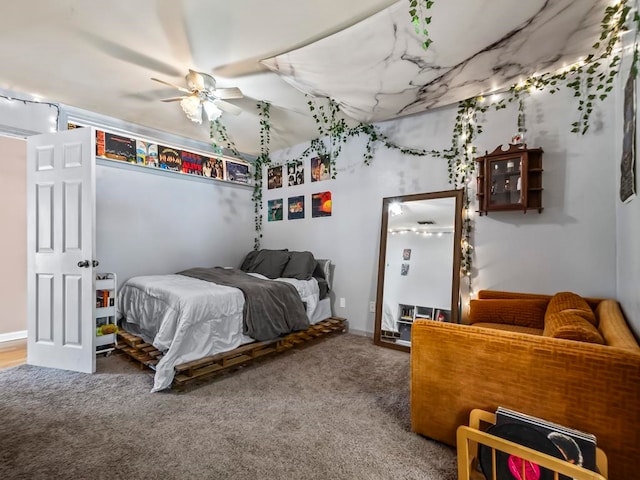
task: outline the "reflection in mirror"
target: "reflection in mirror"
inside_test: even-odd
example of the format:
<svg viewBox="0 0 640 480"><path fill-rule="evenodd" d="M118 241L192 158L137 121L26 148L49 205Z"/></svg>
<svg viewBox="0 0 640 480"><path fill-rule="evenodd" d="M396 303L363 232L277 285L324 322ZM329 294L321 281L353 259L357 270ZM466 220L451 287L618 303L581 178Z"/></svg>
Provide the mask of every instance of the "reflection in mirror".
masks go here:
<svg viewBox="0 0 640 480"><path fill-rule="evenodd" d="M377 345L409 351L412 324L417 319L458 323L459 319L461 234L463 190L446 191L384 198L382 216L374 340Z"/></svg>

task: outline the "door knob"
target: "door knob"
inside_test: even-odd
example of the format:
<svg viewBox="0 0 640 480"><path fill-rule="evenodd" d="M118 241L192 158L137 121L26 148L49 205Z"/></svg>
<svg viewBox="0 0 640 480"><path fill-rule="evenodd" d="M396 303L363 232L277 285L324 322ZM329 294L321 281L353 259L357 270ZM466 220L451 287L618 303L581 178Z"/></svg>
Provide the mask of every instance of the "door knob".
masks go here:
<svg viewBox="0 0 640 480"><path fill-rule="evenodd" d="M92 266L95 267L97 267L99 265L99 261L95 260L92 261Z"/></svg>
<svg viewBox="0 0 640 480"><path fill-rule="evenodd" d="M90 263L88 260L82 260L84 261L79 261L77 264L78 267L85 268L89 267Z"/></svg>

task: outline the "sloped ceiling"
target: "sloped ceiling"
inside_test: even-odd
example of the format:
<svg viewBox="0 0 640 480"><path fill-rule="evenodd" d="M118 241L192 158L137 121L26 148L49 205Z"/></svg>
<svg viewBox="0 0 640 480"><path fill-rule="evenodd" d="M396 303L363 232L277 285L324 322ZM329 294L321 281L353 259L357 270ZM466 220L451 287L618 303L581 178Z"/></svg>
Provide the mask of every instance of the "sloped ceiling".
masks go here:
<svg viewBox="0 0 640 480"><path fill-rule="evenodd" d="M151 81L152 76L181 86L189 68L215 75L219 87L239 86L246 98L230 101L244 109L238 117L224 113L222 120L239 150L253 155L259 151L259 121L256 100L271 101L272 151L315 138L315 123L307 109L307 94L336 99L345 114L358 121L377 121L420 112L509 85L526 76L575 62L589 51L599 33L599 23L608 1L600 0L436 0L430 14L434 18L429 30L434 43L426 52L420 46L423 39L414 32L408 13L408 2L383 0L264 1L112 0L108 2L23 0L4 4L0 22L0 90L23 93L121 119L136 124L208 142L209 127L188 121L177 103L164 103L159 100L177 95L175 90Z"/></svg>

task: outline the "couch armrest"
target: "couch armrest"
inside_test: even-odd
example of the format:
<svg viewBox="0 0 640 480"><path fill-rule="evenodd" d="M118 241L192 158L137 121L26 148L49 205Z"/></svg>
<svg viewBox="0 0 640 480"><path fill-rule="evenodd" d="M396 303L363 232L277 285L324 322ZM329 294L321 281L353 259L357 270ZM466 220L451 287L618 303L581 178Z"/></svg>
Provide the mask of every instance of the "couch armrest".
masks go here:
<svg viewBox="0 0 640 480"><path fill-rule="evenodd" d="M502 406L595 434L599 445L609 457L611 479L633 478L638 446L640 442L640 353L613 347L462 325L425 321L415 321L412 328L411 367L411 415L413 431L454 446L456 428L467 423L470 411L475 408L491 411Z"/></svg>

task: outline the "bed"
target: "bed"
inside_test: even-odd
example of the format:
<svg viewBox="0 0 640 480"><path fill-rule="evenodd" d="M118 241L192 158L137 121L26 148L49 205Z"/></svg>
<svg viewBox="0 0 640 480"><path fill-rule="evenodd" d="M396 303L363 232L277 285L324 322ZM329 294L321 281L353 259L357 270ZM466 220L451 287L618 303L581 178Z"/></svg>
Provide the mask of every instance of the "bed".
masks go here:
<svg viewBox="0 0 640 480"><path fill-rule="evenodd" d="M130 333L138 336L164 354L155 367L153 393L171 387L176 366L212 355L233 350L247 343L266 340L304 329L311 325L331 317L331 308L329 296L330 260L316 260L310 252L291 252L284 250L260 250L248 253L240 268L221 267L188 269L174 274L130 277L119 289L117 306L121 327Z"/></svg>

